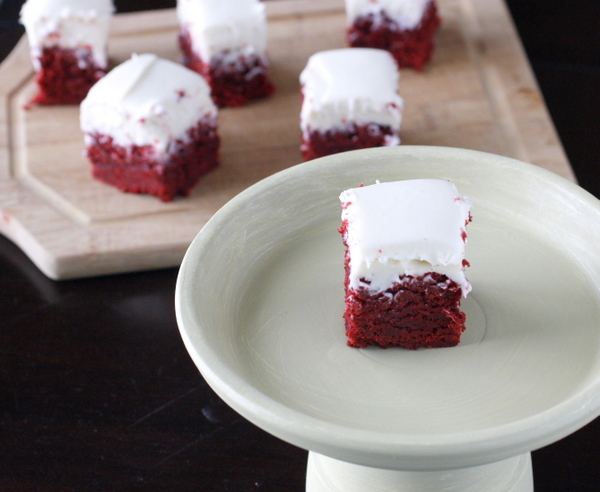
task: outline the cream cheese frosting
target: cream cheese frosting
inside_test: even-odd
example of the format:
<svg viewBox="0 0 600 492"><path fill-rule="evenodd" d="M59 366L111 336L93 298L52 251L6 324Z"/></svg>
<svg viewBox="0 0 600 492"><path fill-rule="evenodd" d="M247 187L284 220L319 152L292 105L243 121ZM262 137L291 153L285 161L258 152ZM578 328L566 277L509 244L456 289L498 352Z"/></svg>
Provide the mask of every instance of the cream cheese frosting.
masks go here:
<svg viewBox="0 0 600 492"><path fill-rule="evenodd" d="M267 27L265 9L263 4L257 0L177 0L177 15L180 27L189 33L193 49L204 62L209 62L214 56L221 55L227 52L242 53L248 55L265 56Z"/></svg>
<svg viewBox="0 0 600 492"><path fill-rule="evenodd" d="M100 67L105 69L108 65L106 47L114 6L111 0L27 0L20 11L20 21L25 27L31 51L31 57L36 71L40 69L39 59L43 48L56 47L67 49L90 49L95 63Z"/></svg>
<svg viewBox="0 0 600 492"><path fill-rule="evenodd" d="M356 18L367 15L372 14L376 23L380 20L383 11L403 29L413 29L418 26L422 18L427 7L432 0L345 0L346 12L349 23L352 23Z"/></svg>
<svg viewBox="0 0 600 492"><path fill-rule="evenodd" d="M206 81L198 74L172 61L160 58L153 54L139 54L114 68L94 85L81 105L80 118L80 126L85 135L86 144L91 144L91 134L98 134L111 136L116 144L123 146L138 145L151 145L160 153L168 152L169 143L176 139L186 139L187 130L201 120L214 120L216 125L217 109L210 96L210 89Z"/></svg>
<svg viewBox="0 0 600 492"><path fill-rule="evenodd" d="M361 286L366 287L372 292L383 292L403 275L418 276L433 272L443 274L460 285L464 297L470 292L471 286L465 275L463 262L467 237L465 228L470 219L471 204L467 198L461 195L451 182L435 179L417 179L382 183L347 190L341 193L340 198L343 207L342 218L348 225L345 239L350 257L349 288L356 289Z"/></svg>
<svg viewBox="0 0 600 492"><path fill-rule="evenodd" d="M388 125L397 132L400 128L402 118L403 100L398 94L399 72L395 61L388 51L369 48L346 48L318 52L312 55L300 75L303 97L300 119L300 126L305 135L312 130L324 131L334 127L342 127L350 123ZM400 143L397 137L387 145L394 145Z"/></svg>

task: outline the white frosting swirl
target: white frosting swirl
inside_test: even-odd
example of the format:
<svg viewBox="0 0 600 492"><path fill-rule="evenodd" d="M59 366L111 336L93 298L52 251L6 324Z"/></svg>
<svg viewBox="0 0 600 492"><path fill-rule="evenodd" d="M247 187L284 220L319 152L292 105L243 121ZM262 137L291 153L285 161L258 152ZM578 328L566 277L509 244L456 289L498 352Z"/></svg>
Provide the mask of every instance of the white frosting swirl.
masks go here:
<svg viewBox="0 0 600 492"><path fill-rule="evenodd" d="M95 62L99 67L106 68L108 64L106 48L114 7L111 0L27 0L20 11L20 22L25 26L31 50L32 61L37 71L40 67L39 60L43 48L56 47L67 49L89 49Z"/></svg>
<svg viewBox="0 0 600 492"><path fill-rule="evenodd" d="M222 54L226 51L243 52L247 55L251 54L261 57L265 56L266 46L266 15L264 6L259 0L177 0L177 15L181 28L190 35L193 50L207 64L214 56Z"/></svg>
<svg viewBox="0 0 600 492"><path fill-rule="evenodd" d="M348 222L346 240L350 256L349 286L354 289L364 286L374 293L386 290L403 275L419 276L432 272L443 274L460 285L464 296L472 289L465 276L463 263L466 238L466 225L470 218L471 203L457 191L455 185L445 180L429 179L418 179L375 184L345 191L339 196L343 206L342 219ZM363 277L369 284L362 282Z"/></svg>
<svg viewBox="0 0 600 492"><path fill-rule="evenodd" d="M376 22L380 20L383 11L403 29L414 29L419 25L427 7L432 0L345 0L346 12L349 23L351 23L358 17L370 14L373 14Z"/></svg>
<svg viewBox="0 0 600 492"><path fill-rule="evenodd" d="M303 101L300 117L300 126L305 135L311 130L325 130L335 127L342 127L350 123L365 125L371 123L390 126L396 132L400 129L403 106L403 100L398 94L399 71L396 63L388 51L368 48L346 48L319 52L312 55L300 76L303 95Z"/></svg>
<svg viewBox="0 0 600 492"><path fill-rule="evenodd" d="M114 68L94 85L81 105L80 120L81 128L85 135L87 145L91 141L89 135L96 133L111 136L116 144L126 147L132 145L151 145L160 153L167 152L169 143L176 139L185 139L188 129L204 118L216 125L217 109L210 96L210 88L202 76L177 63L160 58L153 54L133 55L131 59Z"/></svg>

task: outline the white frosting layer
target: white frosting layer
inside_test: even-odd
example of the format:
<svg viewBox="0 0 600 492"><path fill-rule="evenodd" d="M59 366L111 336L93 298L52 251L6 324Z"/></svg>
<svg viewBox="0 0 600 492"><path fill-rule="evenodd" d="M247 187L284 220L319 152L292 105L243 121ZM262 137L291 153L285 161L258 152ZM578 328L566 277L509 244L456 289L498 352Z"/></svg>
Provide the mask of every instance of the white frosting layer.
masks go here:
<svg viewBox="0 0 600 492"><path fill-rule="evenodd" d="M395 61L389 52L370 48L347 48L319 52L311 56L300 77L303 95L303 100L300 117L300 125L305 137L310 130L324 131L333 127L342 127L350 123L388 125L397 132L400 128L403 108L403 100L398 94L397 89L400 75ZM398 144L399 140L389 143Z"/></svg>
<svg viewBox="0 0 600 492"><path fill-rule="evenodd" d="M379 22L383 11L403 29L413 29L418 26L422 18L427 7L432 0L345 0L347 18L350 24L358 17L370 14L374 15L375 22Z"/></svg>
<svg viewBox="0 0 600 492"><path fill-rule="evenodd" d="M115 143L123 146L136 145L153 145L158 152L167 152L169 143L175 139L186 139L187 130L201 120L206 119L216 124L217 110L210 96L210 88L202 76L177 63L160 58L152 54L135 55L129 60L114 68L94 85L81 105L80 119L81 129L86 135L86 145L91 143L89 135L97 133L111 136Z"/></svg>
<svg viewBox="0 0 600 492"><path fill-rule="evenodd" d="M96 64L105 69L108 64L106 46L114 8L112 0L28 0L21 9L20 21L25 27L31 49L32 62L37 71L40 67L39 60L43 48L56 47L67 49L89 49Z"/></svg>
<svg viewBox="0 0 600 492"><path fill-rule="evenodd" d="M342 219L348 222L346 240L350 256L349 287L355 289L363 285L373 292L383 292L398 280L401 275L421 276L431 272L442 273L460 285L464 297L472 288L465 276L463 263L466 238L465 228L470 216L470 202L458 192L453 184L445 180L427 179L418 179L376 184L344 191L340 197L343 206ZM362 283L361 277L371 284Z"/></svg>
<svg viewBox="0 0 600 492"><path fill-rule="evenodd" d="M193 51L205 62L209 62L215 55L222 55L224 51L234 51L237 57L240 52L246 55L265 56L266 46L266 16L264 6L259 0L177 0L177 14L180 27L190 35Z"/></svg>

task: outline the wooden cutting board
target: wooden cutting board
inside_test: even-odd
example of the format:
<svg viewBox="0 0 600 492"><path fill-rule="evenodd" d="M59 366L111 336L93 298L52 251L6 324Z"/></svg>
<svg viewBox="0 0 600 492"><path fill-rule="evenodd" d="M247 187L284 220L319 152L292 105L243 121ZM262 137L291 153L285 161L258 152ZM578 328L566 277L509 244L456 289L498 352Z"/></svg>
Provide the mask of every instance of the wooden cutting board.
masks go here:
<svg viewBox="0 0 600 492"><path fill-rule="evenodd" d="M22 108L36 90L25 36L0 67L0 231L18 245L45 274L54 280L177 266L192 240L213 213L235 195L262 178L301 162L299 120L300 101L298 76L313 52L345 46L344 34L346 19L342 0L280 0L266 3L269 26L268 50L277 91L272 97L241 108L228 108L220 111L221 167L201 181L190 196L166 204L150 196L125 194L90 177L90 165L83 156L83 139L78 125L79 107L35 107L27 111ZM443 24L437 35L435 56L423 73L402 70L399 91L406 102L401 137L403 144L461 147L501 154L539 165L574 181L574 175L561 146L503 0L438 0ZM150 52L180 62L176 39L177 23L174 9L117 15L111 32L109 51L113 66L124 61L134 53Z"/></svg>

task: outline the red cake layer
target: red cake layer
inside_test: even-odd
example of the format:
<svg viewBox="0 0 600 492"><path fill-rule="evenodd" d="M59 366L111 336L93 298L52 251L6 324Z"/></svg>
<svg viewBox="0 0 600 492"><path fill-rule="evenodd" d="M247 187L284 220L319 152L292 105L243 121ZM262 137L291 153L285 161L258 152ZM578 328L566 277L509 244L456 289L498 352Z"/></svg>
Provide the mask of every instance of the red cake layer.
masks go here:
<svg viewBox="0 0 600 492"><path fill-rule="evenodd" d="M361 125L353 124L349 127L335 128L323 132L314 130L309 132L308 137L303 136L301 146L302 157L305 161L341 152L360 149L384 146L387 137L395 136L395 132L388 126L383 126L371 123L367 125Z"/></svg>
<svg viewBox="0 0 600 492"><path fill-rule="evenodd" d="M375 345L383 348L402 347L407 349L452 347L459 344L461 335L465 328L466 315L459 310L462 293L460 285L440 273L428 273L419 277L403 276L386 291L373 294L365 286L353 290L349 285L350 257L346 248L345 257L345 312L344 316L348 346L360 348ZM345 244L347 225L345 221L340 229Z"/></svg>
<svg viewBox="0 0 600 492"><path fill-rule="evenodd" d="M182 31L179 35L179 43L184 58L183 62L186 67L202 75L211 87L211 95L215 104L220 107L235 107L244 105L253 100L263 98L272 94L275 88L269 77L267 68L262 58L257 56L241 56L233 62L226 61L226 54L215 58L209 63L205 63L192 49L189 33Z"/></svg>
<svg viewBox="0 0 600 492"><path fill-rule="evenodd" d="M125 192L150 194L158 197L163 201L172 201L176 195L187 196L202 176L218 166L219 137L214 126L201 121L196 126L188 131L187 141L177 140L171 145L169 157L159 156L151 145L126 147L115 144L111 136L103 135L92 135L93 143L87 147L87 154L93 165L92 173L95 178L112 185Z"/></svg>
<svg viewBox="0 0 600 492"><path fill-rule="evenodd" d="M95 62L89 49L64 49L56 47L43 48L42 54L39 60L41 67L36 74L36 82L39 90L30 104L50 105L63 104L79 104L86 96L93 84L106 74L106 69L98 66Z"/></svg>
<svg viewBox="0 0 600 492"><path fill-rule="evenodd" d="M347 342L349 346L362 347L377 345L384 348L393 347L403 347L408 349L449 347L458 345L461 335L465 328L465 314L459 310L462 293L460 286L443 275L433 273L417 277L402 278L402 283L396 283L389 289L382 293L370 295L367 289L349 290L347 294L345 315Z"/></svg>
<svg viewBox="0 0 600 492"><path fill-rule="evenodd" d="M412 68L421 71L426 63L430 60L434 47L433 37L441 22L437 12L436 4L432 1L426 10L420 24L416 28L408 30L403 29L383 11L381 15L382 19L378 18L376 23L373 14L358 17L347 30L347 43L353 47L368 47L389 50L401 68Z"/></svg>

